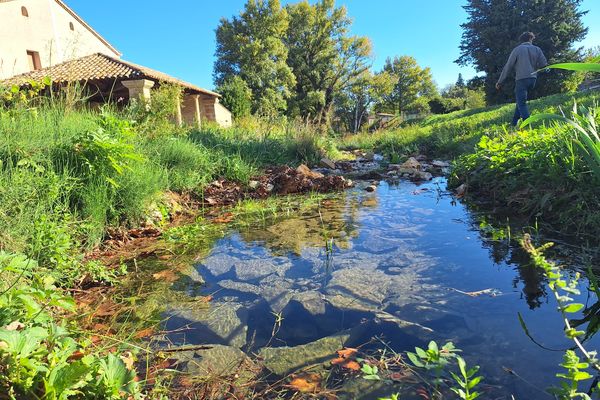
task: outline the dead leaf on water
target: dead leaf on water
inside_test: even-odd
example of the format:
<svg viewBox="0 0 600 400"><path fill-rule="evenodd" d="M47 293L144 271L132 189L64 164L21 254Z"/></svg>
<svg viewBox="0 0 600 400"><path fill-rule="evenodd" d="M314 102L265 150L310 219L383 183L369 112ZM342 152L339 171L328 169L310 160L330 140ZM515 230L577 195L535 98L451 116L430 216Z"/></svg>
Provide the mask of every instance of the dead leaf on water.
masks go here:
<svg viewBox="0 0 600 400"><path fill-rule="evenodd" d="M152 327L138 331L134 336L135 338L139 339L151 336L154 332L154 328Z"/></svg>
<svg viewBox="0 0 600 400"><path fill-rule="evenodd" d="M177 280L178 278L177 274L170 270L163 270L152 275L155 280L163 280L167 282L173 282Z"/></svg>
<svg viewBox="0 0 600 400"><path fill-rule="evenodd" d="M342 358L349 358L356 354L358 350L355 348L343 348L345 349L337 350L337 352L338 356Z"/></svg>
<svg viewBox="0 0 600 400"><path fill-rule="evenodd" d="M287 386L294 390L298 391L302 393L313 393L317 392L320 388L321 380L321 376L316 373L306 373L301 375L295 376Z"/></svg>
<svg viewBox="0 0 600 400"><path fill-rule="evenodd" d="M340 357L331 360L331 364L334 365L338 365L342 368L343 368L355 371L359 371L361 368L359 364L355 361L353 360Z"/></svg>

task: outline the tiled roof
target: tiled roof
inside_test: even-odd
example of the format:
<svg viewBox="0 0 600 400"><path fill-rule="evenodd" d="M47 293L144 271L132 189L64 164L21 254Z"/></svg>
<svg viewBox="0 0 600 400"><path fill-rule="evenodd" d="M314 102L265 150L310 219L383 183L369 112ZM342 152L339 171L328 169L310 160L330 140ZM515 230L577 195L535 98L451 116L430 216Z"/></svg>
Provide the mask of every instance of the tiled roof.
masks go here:
<svg viewBox="0 0 600 400"><path fill-rule="evenodd" d="M176 84L192 91L220 97L220 95L216 93L185 82L161 72L100 53L95 54L72 60L50 67L15 76L6 80L1 82L8 85L21 85L25 84L30 80L40 80L47 76L51 78L53 82L78 82L94 80L115 79L149 79L155 81Z"/></svg>

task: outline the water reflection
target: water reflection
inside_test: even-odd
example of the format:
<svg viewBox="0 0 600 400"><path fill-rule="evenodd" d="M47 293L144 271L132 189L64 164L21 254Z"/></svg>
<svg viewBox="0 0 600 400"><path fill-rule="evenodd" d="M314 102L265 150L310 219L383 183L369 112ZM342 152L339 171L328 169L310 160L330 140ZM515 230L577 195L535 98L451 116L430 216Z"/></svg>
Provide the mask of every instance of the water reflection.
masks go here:
<svg viewBox="0 0 600 400"><path fill-rule="evenodd" d="M483 228L480 221L440 189L444 180L418 187L405 181L395 185L382 184L374 194L353 190L292 216L276 216L269 220L262 220L232 232L216 242L209 254L201 257L190 273L202 276L208 283L204 286L179 287L191 296L212 294L214 299L210 310L194 309L175 303L169 305L167 329L176 330L184 325L193 328L170 338L175 343L216 343L239 347L250 353L260 352L267 344L271 347L307 345L325 337L343 334L346 345L358 345L379 334L395 350L408 350L433 338L439 341L452 340L465 351L469 362L481 365L488 384L501 387L499 398L510 398L509 394L524 398L537 398L539 392L503 372L502 367L513 369L535 386L545 387L556 371L561 354L543 351L524 334L517 318L517 311L524 316L533 335L549 347L564 348L570 345L563 337L561 322L553 302L548 298L543 277L529 262L527 255L514 246L508 238ZM599 307L592 306L584 323L596 320ZM284 322L276 329L272 328L278 319ZM483 295L468 295L480 291Z"/></svg>

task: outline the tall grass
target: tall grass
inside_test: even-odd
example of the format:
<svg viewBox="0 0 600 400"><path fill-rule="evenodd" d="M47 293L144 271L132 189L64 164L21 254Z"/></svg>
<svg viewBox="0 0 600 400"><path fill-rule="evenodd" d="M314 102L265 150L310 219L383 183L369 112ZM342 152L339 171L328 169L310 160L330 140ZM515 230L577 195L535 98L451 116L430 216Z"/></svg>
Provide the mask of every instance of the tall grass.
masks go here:
<svg viewBox="0 0 600 400"><path fill-rule="evenodd" d="M73 225L69 227L74 242L89 248L99 244L108 225L135 225L144 219L150 205L160 200L160 194L167 190L191 193L200 196L209 183L220 178L246 183L265 166L284 163L316 162L325 152L322 147L334 148L333 144L324 140L316 129L282 120L278 121L247 120L236 127L225 129L208 124L201 130L176 128L161 112L154 109L145 114L145 108L136 107L120 110L106 105L100 112L87 109L81 103L55 98L33 100L23 104L0 107L0 248L12 251L27 251L35 223L49 216L66 215Z"/></svg>

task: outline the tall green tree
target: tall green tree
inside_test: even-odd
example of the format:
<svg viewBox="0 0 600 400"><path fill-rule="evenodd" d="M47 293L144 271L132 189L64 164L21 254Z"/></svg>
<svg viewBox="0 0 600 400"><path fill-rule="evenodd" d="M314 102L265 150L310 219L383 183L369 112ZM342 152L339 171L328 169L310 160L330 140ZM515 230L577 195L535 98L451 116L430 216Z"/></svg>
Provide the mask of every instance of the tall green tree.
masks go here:
<svg viewBox="0 0 600 400"><path fill-rule="evenodd" d="M457 87L461 88L466 86L464 79L461 72L460 74L459 72L458 76L457 81L455 85Z"/></svg>
<svg viewBox="0 0 600 400"><path fill-rule="evenodd" d="M230 110L234 118L249 116L251 114L252 106L252 92L244 80L239 75L234 75L227 78L222 84L218 86L216 90L222 96L221 103Z"/></svg>
<svg viewBox="0 0 600 400"><path fill-rule="evenodd" d="M336 97L336 114L344 124L347 132L357 133L367 120L368 114L372 111L374 105L381 102L393 90L395 82L394 77L390 74L384 71L373 75L368 69L342 92Z"/></svg>
<svg viewBox="0 0 600 400"><path fill-rule="evenodd" d="M396 113L409 112L417 112L424 111L430 99L437 95L437 89L435 84L429 67L421 68L418 64L415 58L408 56L399 56L401 57L388 58L385 63L383 71L394 77L394 87L392 92L386 96L380 108L383 110Z"/></svg>
<svg viewBox="0 0 600 400"><path fill-rule="evenodd" d="M537 37L534 43L542 49L550 63L572 61L580 59L579 50L573 48L574 43L583 39L588 32L581 19L586 12L580 9L581 0L469 0L464 7L468 14L468 21L461 25L463 32L460 48L461 56L455 61L461 65L472 65L479 71L485 73L485 90L489 104L505 102L513 99L514 81L507 81L502 91L498 92L494 86L511 51L518 44L518 36L525 31L532 31ZM537 87L538 96L573 90L577 87L578 77L571 72L553 71L540 77Z"/></svg>
<svg viewBox="0 0 600 400"><path fill-rule="evenodd" d="M216 30L216 61L214 67L214 79L217 86L223 85L226 81L234 76L239 76L246 84L252 94L252 112L260 114L274 115L285 111L287 107L287 100L295 83L294 75L286 62L288 55L288 50L283 41L288 28L288 19L286 10L281 7L279 0L248 0L243 11L239 15L230 20L223 18Z"/></svg>
<svg viewBox="0 0 600 400"><path fill-rule="evenodd" d="M321 0L312 5L305 0L295 4L288 4L286 8L289 19L289 26L284 41L289 51L287 62L296 79L295 90L289 101L289 115L298 116L316 123L323 123L331 113L336 96L351 86L369 69L371 62L371 44L367 38L349 35L349 29L352 24L345 7L336 8L333 0Z"/></svg>

